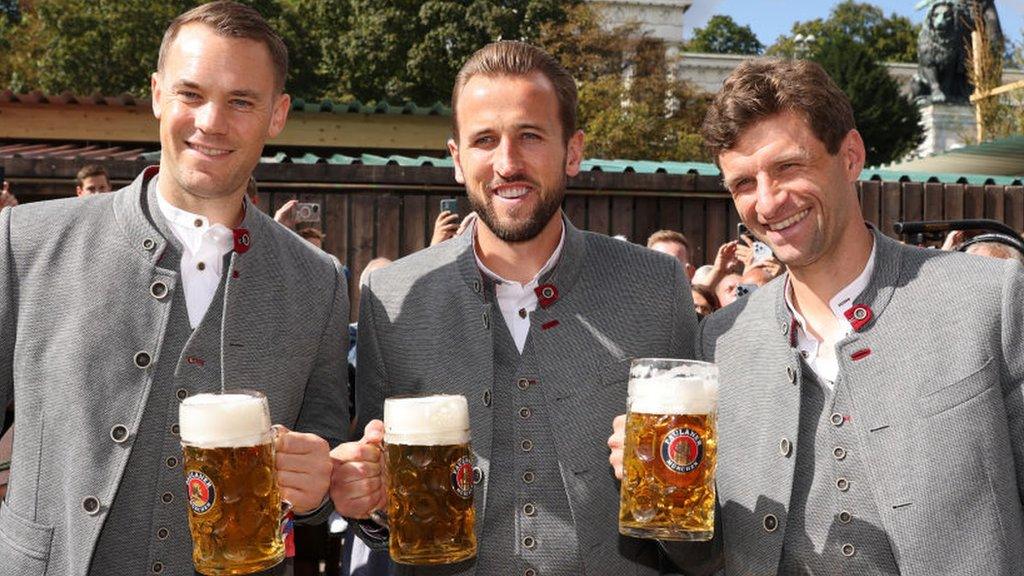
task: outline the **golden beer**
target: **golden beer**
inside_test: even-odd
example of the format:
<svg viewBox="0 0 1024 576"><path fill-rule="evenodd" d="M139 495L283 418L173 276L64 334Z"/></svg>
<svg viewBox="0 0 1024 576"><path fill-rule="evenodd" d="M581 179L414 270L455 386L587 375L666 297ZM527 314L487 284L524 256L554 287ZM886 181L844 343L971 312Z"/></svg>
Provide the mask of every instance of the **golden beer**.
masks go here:
<svg viewBox="0 0 1024 576"><path fill-rule="evenodd" d="M183 462L190 529L193 542L193 561L197 572L210 576L248 574L270 568L283 561L285 552L281 531L281 498L275 475L273 438L266 398L256 393L199 394L187 399L180 405L179 420L184 457Z"/></svg>
<svg viewBox="0 0 1024 576"><path fill-rule="evenodd" d="M463 396L432 396L417 398L388 398L384 410L386 457L388 477L388 520L390 536L389 545L391 558L398 563L425 565L453 563L475 557L477 546L474 524L475 514L473 504L474 475L469 444L468 406Z"/></svg>
<svg viewBox="0 0 1024 576"><path fill-rule="evenodd" d="M619 515L619 530L623 535L666 540L709 540L713 537L715 501L714 475L717 449L716 422L717 396L717 371L713 365L687 361L637 359L631 372Z"/></svg>

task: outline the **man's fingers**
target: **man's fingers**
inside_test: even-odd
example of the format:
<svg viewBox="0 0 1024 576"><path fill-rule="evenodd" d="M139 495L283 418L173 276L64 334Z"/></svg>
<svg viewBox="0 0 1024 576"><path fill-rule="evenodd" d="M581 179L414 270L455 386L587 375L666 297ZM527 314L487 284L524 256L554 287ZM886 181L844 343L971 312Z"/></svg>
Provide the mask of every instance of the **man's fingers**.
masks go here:
<svg viewBox="0 0 1024 576"><path fill-rule="evenodd" d="M380 462L382 453L377 444L359 442L344 443L334 448L330 453L331 460L337 465L352 462L368 462L375 463Z"/></svg>
<svg viewBox="0 0 1024 576"><path fill-rule="evenodd" d="M280 452L276 454L275 463L278 470L304 472L302 473L317 471L324 472L330 474L332 466L331 460L326 453L321 457L314 454L289 454Z"/></svg>
<svg viewBox="0 0 1024 576"><path fill-rule="evenodd" d="M379 480L383 472L383 468L380 464L368 462L349 462L349 463L335 467L332 474L332 482L339 484L346 484L374 478Z"/></svg>
<svg viewBox="0 0 1024 576"><path fill-rule="evenodd" d="M325 440L314 434L293 432L285 430L284 434L278 432L277 444L276 448L279 453L296 454L307 454L326 453L330 450L328 444Z"/></svg>
<svg viewBox="0 0 1024 576"><path fill-rule="evenodd" d="M358 442L363 443L379 444L383 441L384 428L384 424L382 420L376 419L368 422L364 429L364 433L363 438Z"/></svg>

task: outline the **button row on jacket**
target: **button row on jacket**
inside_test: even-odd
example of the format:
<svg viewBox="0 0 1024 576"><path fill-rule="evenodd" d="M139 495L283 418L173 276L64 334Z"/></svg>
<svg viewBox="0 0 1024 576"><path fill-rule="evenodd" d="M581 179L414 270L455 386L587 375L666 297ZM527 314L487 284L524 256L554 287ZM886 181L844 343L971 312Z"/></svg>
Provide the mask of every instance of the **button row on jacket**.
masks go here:
<svg viewBox="0 0 1024 576"><path fill-rule="evenodd" d="M112 440L116 443L123 443L128 439L129 433L126 427L119 424L112 427L110 431L110 436Z"/></svg>
<svg viewBox="0 0 1024 576"><path fill-rule="evenodd" d="M133 356L134 363L138 368L143 369L147 368L150 364L152 359L149 353L145 351L139 351Z"/></svg>

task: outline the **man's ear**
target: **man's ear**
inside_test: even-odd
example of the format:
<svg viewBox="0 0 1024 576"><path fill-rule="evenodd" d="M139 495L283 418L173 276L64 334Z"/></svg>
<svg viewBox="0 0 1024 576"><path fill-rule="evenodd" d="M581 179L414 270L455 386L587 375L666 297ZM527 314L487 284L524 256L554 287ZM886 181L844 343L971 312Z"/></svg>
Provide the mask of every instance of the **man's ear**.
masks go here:
<svg viewBox="0 0 1024 576"><path fill-rule="evenodd" d="M585 138L582 130L577 130L569 140L567 147L565 172L567 176L571 177L575 176L579 173L581 163L583 159L584 143Z"/></svg>
<svg viewBox="0 0 1024 576"><path fill-rule="evenodd" d="M283 93L276 97L273 107L271 121L268 130L268 138L273 138L280 134L284 127L290 110L291 102L290 97L287 93Z"/></svg>
<svg viewBox="0 0 1024 576"><path fill-rule="evenodd" d="M161 118L162 104L161 105L162 89L161 82L159 76L159 72L154 72L151 76L151 104L154 116L159 120Z"/></svg>
<svg viewBox="0 0 1024 576"><path fill-rule="evenodd" d="M465 184L465 177L461 169L458 145L454 138L449 138L447 142L447 146L450 154L453 160L456 181L461 184Z"/></svg>
<svg viewBox="0 0 1024 576"><path fill-rule="evenodd" d="M856 181L860 179L860 175L864 168L866 160L866 151L863 139L856 129L852 129L847 134L842 142L840 152L844 161L844 166L850 181Z"/></svg>

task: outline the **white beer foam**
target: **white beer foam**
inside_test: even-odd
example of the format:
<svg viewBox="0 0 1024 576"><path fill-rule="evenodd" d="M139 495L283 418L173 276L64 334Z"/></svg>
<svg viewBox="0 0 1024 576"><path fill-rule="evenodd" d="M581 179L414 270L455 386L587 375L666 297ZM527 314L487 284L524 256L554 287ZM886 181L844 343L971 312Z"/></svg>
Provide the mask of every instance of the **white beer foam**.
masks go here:
<svg viewBox="0 0 1024 576"><path fill-rule="evenodd" d="M466 398L460 395L435 395L422 397L390 398L386 399L384 405L385 442L389 444L432 446L464 444L469 442L469 427L468 404Z"/></svg>
<svg viewBox="0 0 1024 576"><path fill-rule="evenodd" d="M628 404L630 412L649 414L709 414L717 409L718 394L717 379L704 377L675 375L671 373L649 378L631 378L628 385Z"/></svg>
<svg viewBox="0 0 1024 576"><path fill-rule="evenodd" d="M271 428L266 398L261 396L230 394L200 394L186 398L179 406L179 416L180 436L183 443L203 448L226 447L250 447L263 443L266 434Z"/></svg>

